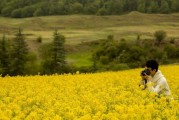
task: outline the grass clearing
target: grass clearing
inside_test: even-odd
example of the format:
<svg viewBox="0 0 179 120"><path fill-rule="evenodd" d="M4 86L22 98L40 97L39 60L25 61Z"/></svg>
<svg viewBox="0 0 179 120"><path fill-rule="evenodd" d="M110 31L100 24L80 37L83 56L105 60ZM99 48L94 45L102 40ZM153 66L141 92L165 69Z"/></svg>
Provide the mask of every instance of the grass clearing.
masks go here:
<svg viewBox="0 0 179 120"><path fill-rule="evenodd" d="M67 62L78 67L87 66L91 66L92 64L91 58L92 54L91 52L81 52L73 54L68 54L67 57Z"/></svg>

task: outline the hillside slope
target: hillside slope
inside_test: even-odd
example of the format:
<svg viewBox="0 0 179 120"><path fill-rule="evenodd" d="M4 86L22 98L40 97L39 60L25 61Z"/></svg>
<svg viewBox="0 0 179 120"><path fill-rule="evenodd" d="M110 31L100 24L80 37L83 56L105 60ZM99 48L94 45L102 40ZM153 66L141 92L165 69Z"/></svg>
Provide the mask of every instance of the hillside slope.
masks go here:
<svg viewBox="0 0 179 120"><path fill-rule="evenodd" d="M179 14L166 14L168 15L160 14L144 14L136 12L132 12L126 15L116 16L101 16L77 15L59 16L37 17L18 19L0 17L0 35L5 34L9 37L13 37L13 36L20 26L24 31L27 36L26 38L32 40L36 40L37 37L42 36L45 43L52 39L53 31L57 29L66 36L66 44L77 44L83 42L106 38L106 36L110 34L114 35L115 39L125 38L130 39L135 39L138 34L143 35L140 37L147 38L152 38L154 31L158 30L162 30L166 31L169 37L174 37L179 38Z"/></svg>

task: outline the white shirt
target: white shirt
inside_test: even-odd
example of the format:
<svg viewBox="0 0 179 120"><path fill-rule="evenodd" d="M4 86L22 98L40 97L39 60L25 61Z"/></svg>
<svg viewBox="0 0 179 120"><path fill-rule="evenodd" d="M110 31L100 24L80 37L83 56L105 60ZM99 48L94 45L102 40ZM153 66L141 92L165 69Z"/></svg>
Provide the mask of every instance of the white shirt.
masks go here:
<svg viewBox="0 0 179 120"><path fill-rule="evenodd" d="M150 92L155 92L159 94L163 93L165 96L171 95L171 93L167 82L166 79L163 74L162 74L160 70L158 70L154 76L150 78L149 82L147 84L148 88ZM154 86L151 86L151 82L155 83L154 84Z"/></svg>

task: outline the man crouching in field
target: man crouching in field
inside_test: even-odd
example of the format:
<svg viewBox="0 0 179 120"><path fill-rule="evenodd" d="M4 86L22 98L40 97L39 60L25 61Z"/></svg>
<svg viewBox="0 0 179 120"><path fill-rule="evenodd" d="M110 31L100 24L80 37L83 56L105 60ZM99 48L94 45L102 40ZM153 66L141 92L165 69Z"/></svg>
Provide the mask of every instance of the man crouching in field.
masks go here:
<svg viewBox="0 0 179 120"><path fill-rule="evenodd" d="M150 60L146 62L146 68L145 70L141 72L141 75L143 79L147 80L146 82L146 86L150 92L154 92L160 94L158 95L163 94L165 95L163 96L168 96L172 99L174 98L171 95L170 89L167 82L165 77L164 76L158 68L159 65L158 65L157 61L153 60ZM154 84L154 86L151 85L151 82L155 83Z"/></svg>

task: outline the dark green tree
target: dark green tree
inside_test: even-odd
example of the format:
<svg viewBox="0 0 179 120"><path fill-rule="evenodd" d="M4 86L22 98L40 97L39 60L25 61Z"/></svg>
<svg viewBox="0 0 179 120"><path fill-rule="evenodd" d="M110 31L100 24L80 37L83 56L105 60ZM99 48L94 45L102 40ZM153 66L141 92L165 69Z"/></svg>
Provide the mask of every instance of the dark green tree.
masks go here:
<svg viewBox="0 0 179 120"><path fill-rule="evenodd" d="M109 14L107 9L103 7L104 8L100 8L97 13L97 15L108 15Z"/></svg>
<svg viewBox="0 0 179 120"><path fill-rule="evenodd" d="M6 1L6 0L1 0L0 5L0 14L2 9L5 5Z"/></svg>
<svg viewBox="0 0 179 120"><path fill-rule="evenodd" d="M145 0L139 0L138 4L137 11L144 13L145 13L146 7L146 5Z"/></svg>
<svg viewBox="0 0 179 120"><path fill-rule="evenodd" d="M83 8L87 3L89 1L86 0L76 0L79 2L83 5Z"/></svg>
<svg viewBox="0 0 179 120"><path fill-rule="evenodd" d="M18 9L16 9L12 11L11 16L11 17L16 18L21 18L22 9L20 8Z"/></svg>
<svg viewBox="0 0 179 120"><path fill-rule="evenodd" d="M1 11L2 16L6 16L5 17L11 16L11 12L12 12L14 8L11 6L5 6L7 7L3 7L3 9Z"/></svg>
<svg viewBox="0 0 179 120"><path fill-rule="evenodd" d="M89 11L86 13L93 14L97 14L97 13L100 8L100 0L96 0L94 1L90 3L89 2L87 6L85 6L85 11Z"/></svg>
<svg viewBox="0 0 179 120"><path fill-rule="evenodd" d="M43 50L41 51L42 55L42 57L44 60L42 62L42 74L48 74L63 73L66 66L65 57L66 54L64 46L65 42L65 37L63 35L59 34L57 30L54 33L53 38L53 42L50 44L46 45L42 48Z"/></svg>
<svg viewBox="0 0 179 120"><path fill-rule="evenodd" d="M22 35L22 30L19 28L18 34L17 32L15 39L14 37L14 42L12 47L11 60L12 58L11 62L12 60L11 67L11 75L15 76L16 75L24 75L25 71L25 65L28 59L27 60L28 51L28 47L25 41L25 38L23 34Z"/></svg>
<svg viewBox="0 0 179 120"><path fill-rule="evenodd" d="M52 64L51 62L52 66L52 73L62 73L64 68L65 68L66 63L65 60L65 53L66 55L65 50L65 46L64 48L65 41L65 37L59 33L57 32L59 31L55 30L54 34L52 50Z"/></svg>
<svg viewBox="0 0 179 120"><path fill-rule="evenodd" d="M170 11L169 5L167 1L166 0L162 0L161 3L160 12L163 13L169 13Z"/></svg>
<svg viewBox="0 0 179 120"><path fill-rule="evenodd" d="M33 16L42 16L43 14L43 10L40 8L36 9L36 10L33 14Z"/></svg>
<svg viewBox="0 0 179 120"><path fill-rule="evenodd" d="M9 65L10 66L9 56L9 52L7 48L7 42L6 44L5 34L0 42L0 65L2 73L1 72L0 74L2 74L2 78L3 77L9 74L10 69Z"/></svg>
<svg viewBox="0 0 179 120"><path fill-rule="evenodd" d="M72 7L73 13L79 13L83 11L83 5L80 3L77 2L73 4Z"/></svg>
<svg viewBox="0 0 179 120"><path fill-rule="evenodd" d="M34 6L26 6L28 7L24 7L21 12L21 17L32 17L34 12L35 12L37 8Z"/></svg>
<svg viewBox="0 0 179 120"><path fill-rule="evenodd" d="M166 32L162 30L158 30L160 31L156 31L154 34L154 35L157 45L160 45L161 43L167 36Z"/></svg>
<svg viewBox="0 0 179 120"><path fill-rule="evenodd" d="M175 12L179 12L179 1L177 0L1 0L0 5L0 13L2 16L13 17L24 17L39 16L54 15L58 15L79 14L91 14L106 15L110 15L114 14L114 15L126 13L133 11L138 11L146 13L164 13Z"/></svg>
<svg viewBox="0 0 179 120"><path fill-rule="evenodd" d="M159 10L159 6L157 2L158 1L152 1L150 4L150 5L147 10L148 13L157 13Z"/></svg>
<svg viewBox="0 0 179 120"><path fill-rule="evenodd" d="M36 16L44 16L49 15L49 11L50 7L49 2L42 2L44 3L40 4L40 8L39 6L38 10L36 10L34 14L36 13Z"/></svg>
<svg viewBox="0 0 179 120"><path fill-rule="evenodd" d="M172 0L172 6L171 4L172 11L177 12L179 12L179 0Z"/></svg>
<svg viewBox="0 0 179 120"><path fill-rule="evenodd" d="M60 13L60 11L64 11L61 9L63 9L63 5L60 4L63 4L56 1L55 3L55 1L50 3L49 4L49 15L56 15Z"/></svg>
<svg viewBox="0 0 179 120"><path fill-rule="evenodd" d="M118 0L116 0L108 2L108 8L107 8L110 14L121 14L123 11L123 6L121 5L123 5L122 1Z"/></svg>

